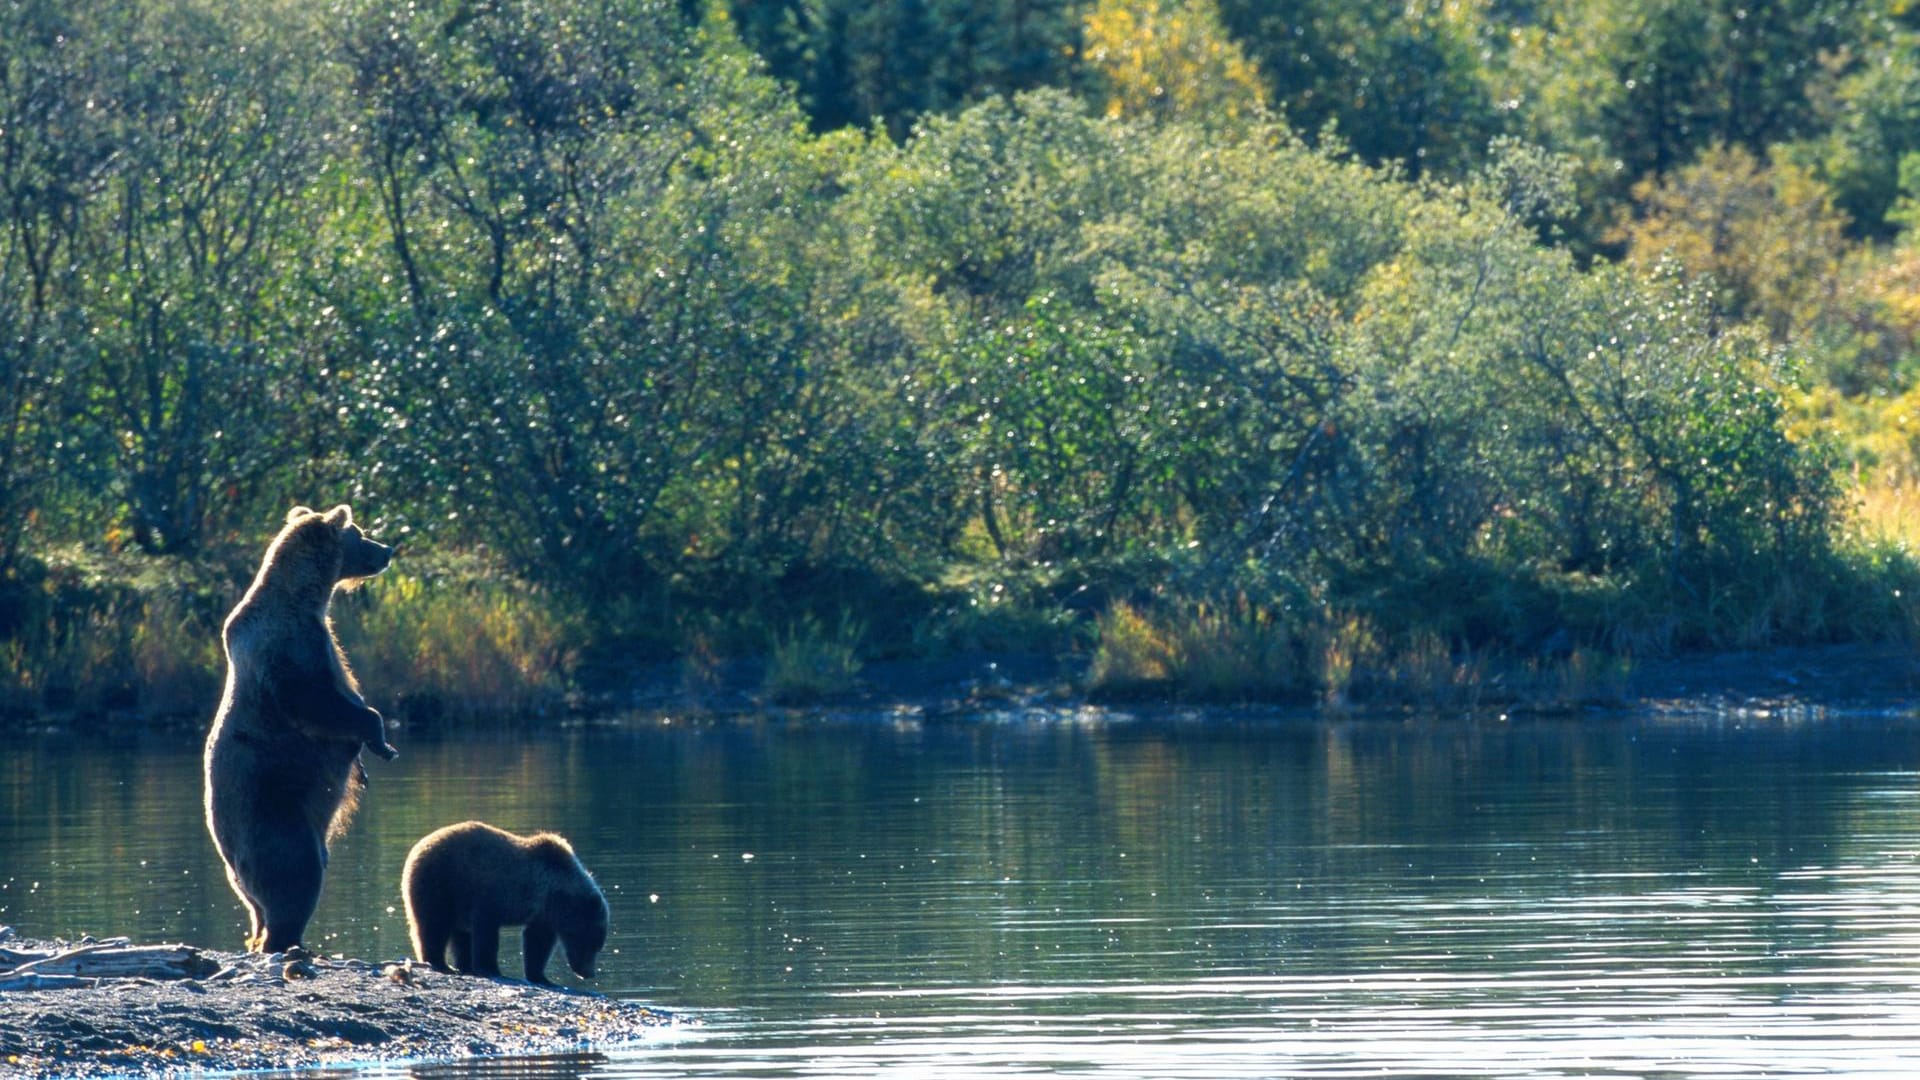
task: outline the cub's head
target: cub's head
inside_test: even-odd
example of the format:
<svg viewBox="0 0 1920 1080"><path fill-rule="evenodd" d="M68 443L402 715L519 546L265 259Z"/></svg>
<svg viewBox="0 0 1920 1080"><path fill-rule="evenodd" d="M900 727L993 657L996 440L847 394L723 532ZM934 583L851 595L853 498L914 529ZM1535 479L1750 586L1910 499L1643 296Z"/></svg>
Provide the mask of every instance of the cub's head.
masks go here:
<svg viewBox="0 0 1920 1080"><path fill-rule="evenodd" d="M359 581L384 571L392 558L392 548L369 539L352 520L350 508L343 504L323 513L299 505L290 510L283 529L268 552L267 567L318 586L323 583L329 592L334 585Z"/></svg>
<svg viewBox="0 0 1920 1080"><path fill-rule="evenodd" d="M585 890L567 892L553 899L553 920L571 968L580 977L589 978L594 975L596 957L603 947L608 934L609 908L604 896L589 878Z"/></svg>
<svg viewBox="0 0 1920 1080"><path fill-rule="evenodd" d="M585 979L594 976L596 957L604 946L608 934L609 906L594 878L579 861L570 844L560 835L540 832L523 841L523 850L532 856L541 876L545 878L547 914L566 954L568 963L574 972Z"/></svg>

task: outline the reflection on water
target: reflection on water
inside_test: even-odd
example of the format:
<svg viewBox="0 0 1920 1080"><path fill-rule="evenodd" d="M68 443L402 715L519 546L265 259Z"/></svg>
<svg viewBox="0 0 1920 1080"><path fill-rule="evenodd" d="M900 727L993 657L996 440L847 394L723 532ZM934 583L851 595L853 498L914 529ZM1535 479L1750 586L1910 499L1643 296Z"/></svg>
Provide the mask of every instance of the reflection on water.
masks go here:
<svg viewBox="0 0 1920 1080"><path fill-rule="evenodd" d="M1920 1066L1920 721L1435 720L1266 720L1237 716L1202 721L900 724L882 720L646 725L620 730L406 742L399 761L370 763L374 784L355 828L338 846L312 934L327 950L384 959L407 950L397 882L407 848L426 830L468 817L565 832L608 891L615 923L596 987L680 1011L695 1020L634 1048L597 1055L356 1071L355 1076L574 1077L1065 1074L1109 1077L1334 1076L1650 1076L1911 1073ZM0 920L34 936L121 933L234 947L245 929L200 822L197 746L147 736L119 744L50 739L0 760Z"/></svg>

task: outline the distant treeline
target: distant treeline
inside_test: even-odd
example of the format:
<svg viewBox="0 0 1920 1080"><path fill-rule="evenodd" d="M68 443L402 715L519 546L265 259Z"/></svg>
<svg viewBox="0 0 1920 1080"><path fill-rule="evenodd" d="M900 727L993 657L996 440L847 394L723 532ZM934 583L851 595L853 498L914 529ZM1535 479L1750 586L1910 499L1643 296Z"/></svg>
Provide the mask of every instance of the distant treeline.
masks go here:
<svg viewBox="0 0 1920 1080"><path fill-rule="evenodd" d="M251 557L292 502L352 502L360 519L415 552L480 552L598 634L728 651L730 629L849 617L897 650L938 617L1005 606L1046 619L1181 610L1268 629L1296 661L1333 641L1414 643L1427 652L1631 650L1903 630L1905 557L1846 548L1840 462L1896 470L1905 451L1830 438L1825 420L1907 392L1920 295L1904 228L1920 218L1920 14L1887 0L1395 2L805 0L707 5L687 0L266 0L20 0L0 12L0 555L8 608L0 638L28 642L75 551L129 551L182 564Z"/></svg>

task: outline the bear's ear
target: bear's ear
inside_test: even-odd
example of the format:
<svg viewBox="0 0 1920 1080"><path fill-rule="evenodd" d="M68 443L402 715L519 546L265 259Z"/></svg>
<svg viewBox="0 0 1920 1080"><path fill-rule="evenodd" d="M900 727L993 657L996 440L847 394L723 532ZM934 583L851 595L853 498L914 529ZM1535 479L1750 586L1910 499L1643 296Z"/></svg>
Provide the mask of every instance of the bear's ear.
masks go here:
<svg viewBox="0 0 1920 1080"><path fill-rule="evenodd" d="M337 528L343 529L352 525L351 509L345 504L341 504L328 511L325 517L327 523Z"/></svg>
<svg viewBox="0 0 1920 1080"><path fill-rule="evenodd" d="M307 507L299 505L296 505L289 510L284 523L291 524L304 517L313 515L314 511Z"/></svg>

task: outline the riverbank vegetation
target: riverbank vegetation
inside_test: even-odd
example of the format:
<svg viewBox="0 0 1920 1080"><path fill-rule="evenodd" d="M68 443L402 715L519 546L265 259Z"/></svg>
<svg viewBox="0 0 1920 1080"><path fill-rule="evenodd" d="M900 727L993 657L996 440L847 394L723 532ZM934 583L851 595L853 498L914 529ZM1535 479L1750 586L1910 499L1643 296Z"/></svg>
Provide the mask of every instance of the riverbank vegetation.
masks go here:
<svg viewBox="0 0 1920 1080"><path fill-rule="evenodd" d="M1920 476L1920 13L1880 0L1802 0L1761 6L1652 0L1273 5L1225 0L1081 0L1012 4L542 0L213 4L195 0L21 0L0 19L0 706L10 713L209 710L219 679L218 626L287 505L344 502L401 552L393 572L340 602L341 633L369 686L411 719L548 714L643 661L679 662L696 683L734 656L763 659L770 699L803 701L845 692L866 662L976 650L1072 656L1088 693L1211 700L1580 700L1607 695L1633 657L1708 647L1910 637L1919 607L1911 509Z"/></svg>

